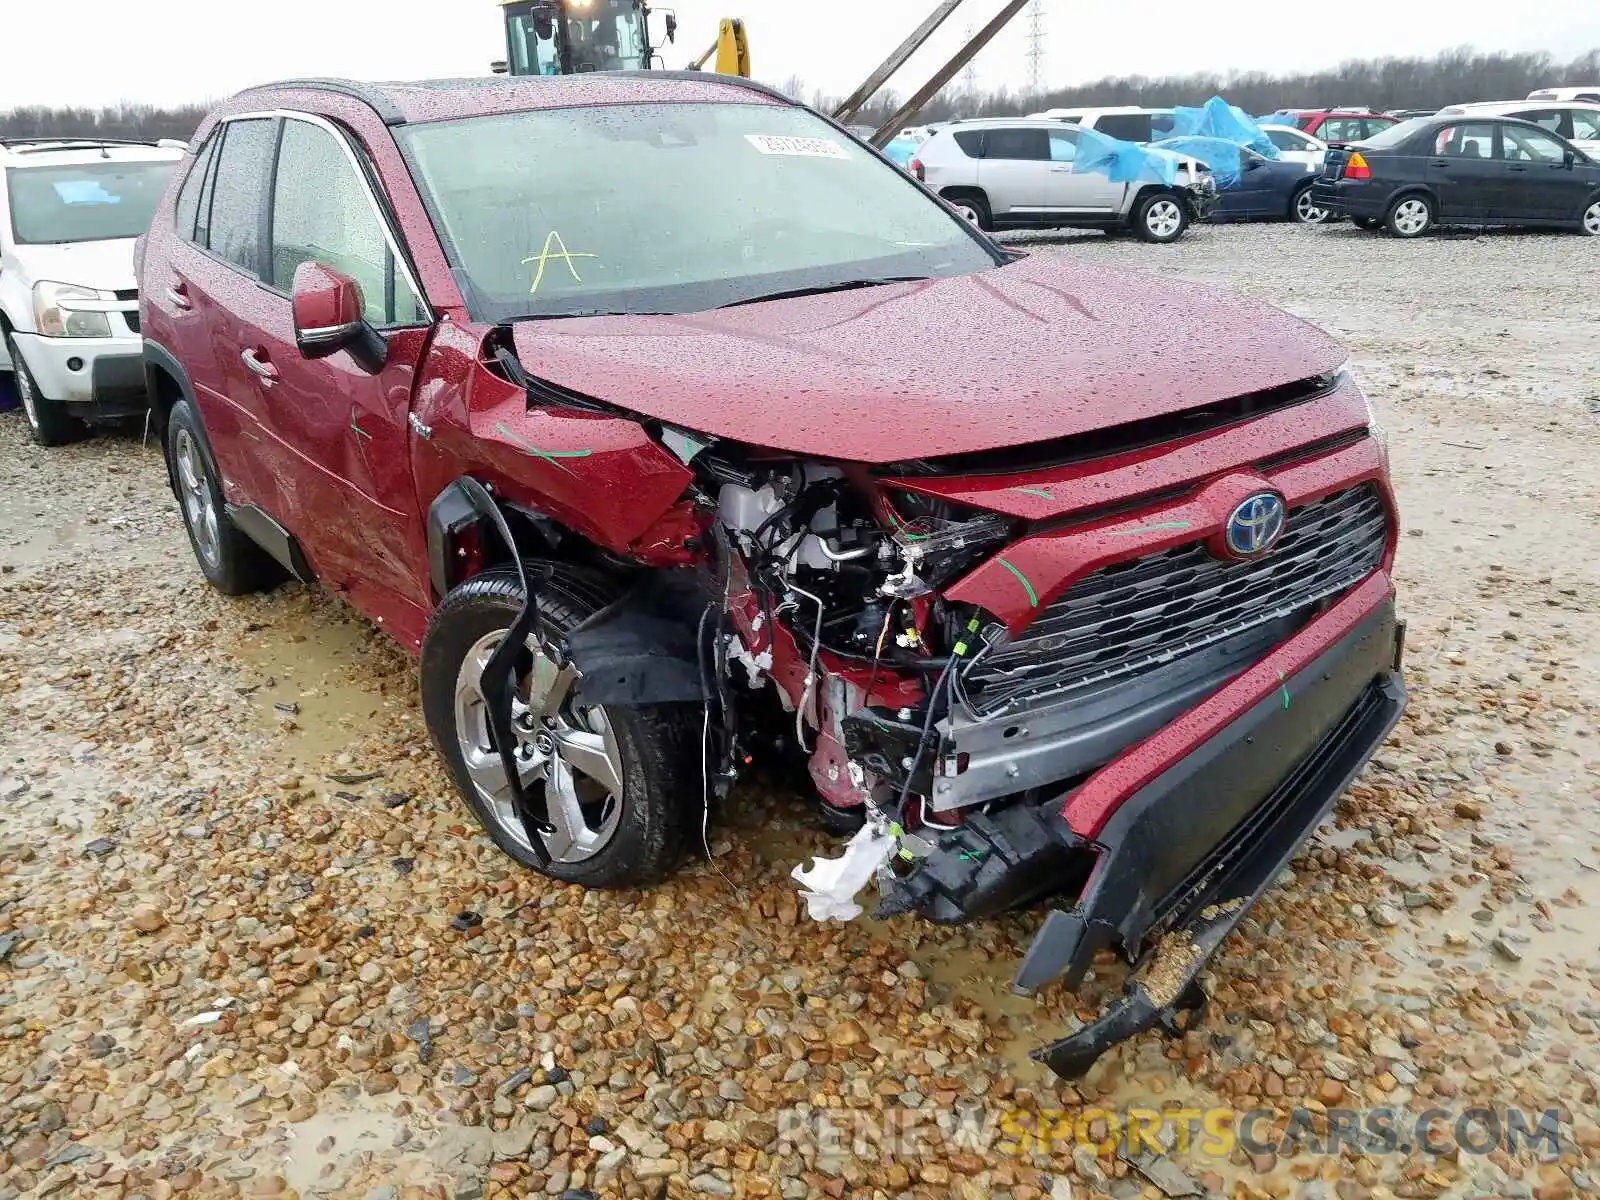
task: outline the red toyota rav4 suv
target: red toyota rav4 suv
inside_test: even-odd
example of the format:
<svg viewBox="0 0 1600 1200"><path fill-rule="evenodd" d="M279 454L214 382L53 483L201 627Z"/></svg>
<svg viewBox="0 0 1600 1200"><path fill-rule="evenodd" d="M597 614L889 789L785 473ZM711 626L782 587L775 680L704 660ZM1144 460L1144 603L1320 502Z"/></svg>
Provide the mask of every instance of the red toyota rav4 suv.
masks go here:
<svg viewBox="0 0 1600 1200"><path fill-rule="evenodd" d="M1071 1075L1113 1041L1201 1004L1195 972L1322 818L1400 715L1400 637L1389 573L1398 528L1379 431L1336 343L1283 312L1208 290L1001 250L893 165L815 113L748 81L657 73L385 85L303 80L240 93L204 121L141 250L144 351L173 484L203 573L237 595L289 574L333 588L419 656L425 721L467 804L506 854L555 878L597 887L658 879L753 755L792 755L831 825L858 824L879 858L880 909L955 923L1041 900L1057 901L1018 974L1022 988L1080 976L1099 946L1158 969L1097 1021L1037 1055Z"/></svg>

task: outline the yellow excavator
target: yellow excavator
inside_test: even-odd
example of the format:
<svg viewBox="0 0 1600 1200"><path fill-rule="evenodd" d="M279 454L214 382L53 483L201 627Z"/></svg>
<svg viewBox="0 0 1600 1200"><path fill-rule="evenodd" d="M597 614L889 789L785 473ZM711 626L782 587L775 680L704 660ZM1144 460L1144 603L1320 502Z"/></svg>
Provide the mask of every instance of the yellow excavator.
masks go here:
<svg viewBox="0 0 1600 1200"><path fill-rule="evenodd" d="M500 0L505 16L507 59L493 64L494 71L514 75L563 75L602 70L650 70L660 62L660 45L676 41L676 13L662 8L664 42L651 43L649 0ZM1029 0L1006 0L1001 10L891 116L868 140L881 150L903 126L1027 5ZM932 14L830 115L841 124L849 123L898 69L937 31L964 0L939 0ZM722 19L716 43L690 63L690 69L702 69L714 56L718 73L750 78L750 51L742 20Z"/></svg>
<svg viewBox="0 0 1600 1200"><path fill-rule="evenodd" d="M661 8L663 42L652 42L650 23L652 10L647 0L500 0L505 22L507 58L492 65L495 72L516 76L573 74L603 70L647 70L659 65L661 45L676 41L676 13ZM689 65L691 69L702 69L714 56L718 73L750 77L750 56L743 21L731 18L722 20L717 41Z"/></svg>

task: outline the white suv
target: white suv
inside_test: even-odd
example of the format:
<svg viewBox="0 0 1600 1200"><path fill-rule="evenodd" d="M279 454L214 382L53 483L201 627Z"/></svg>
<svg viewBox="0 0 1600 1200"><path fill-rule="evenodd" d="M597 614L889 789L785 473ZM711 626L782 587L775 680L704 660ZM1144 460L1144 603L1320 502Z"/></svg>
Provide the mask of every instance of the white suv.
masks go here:
<svg viewBox="0 0 1600 1200"><path fill-rule="evenodd" d="M919 179L982 230L1067 227L1131 230L1146 242L1171 242L1180 238L1192 220L1205 218L1216 199L1216 185L1207 167L1193 159L1179 155L1175 185L1113 182L1106 173L1076 171L1080 129L1051 119L1009 118L966 121L940 129L918 148L909 168Z"/></svg>
<svg viewBox="0 0 1600 1200"><path fill-rule="evenodd" d="M185 147L178 142L136 143L97 139L0 139L0 371L11 370L33 437L44 446L72 441L85 421L136 415L147 409L134 263L134 242L145 230Z"/></svg>

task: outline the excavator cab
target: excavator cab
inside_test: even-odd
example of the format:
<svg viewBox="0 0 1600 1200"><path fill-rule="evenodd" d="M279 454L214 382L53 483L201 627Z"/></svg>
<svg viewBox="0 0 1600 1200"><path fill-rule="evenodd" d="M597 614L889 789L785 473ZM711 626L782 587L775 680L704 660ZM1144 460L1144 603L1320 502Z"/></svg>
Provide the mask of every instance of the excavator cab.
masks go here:
<svg viewBox="0 0 1600 1200"><path fill-rule="evenodd" d="M649 7L643 0L503 0L508 55L503 68L513 76L574 74L595 71L650 69L653 54L648 27ZM668 13L668 40L675 34L675 19Z"/></svg>

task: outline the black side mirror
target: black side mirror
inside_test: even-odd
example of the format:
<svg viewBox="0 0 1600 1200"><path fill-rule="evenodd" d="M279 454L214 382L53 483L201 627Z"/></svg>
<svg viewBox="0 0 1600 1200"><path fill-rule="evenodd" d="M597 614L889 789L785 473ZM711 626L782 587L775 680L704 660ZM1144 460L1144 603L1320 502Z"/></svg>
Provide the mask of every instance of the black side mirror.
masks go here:
<svg viewBox="0 0 1600 1200"><path fill-rule="evenodd" d="M1573 149L1567 149L1564 153L1564 165L1569 168L1573 167L1576 163L1578 157Z"/></svg>
<svg viewBox="0 0 1600 1200"><path fill-rule="evenodd" d="M1260 169L1264 164L1264 160L1253 155L1244 157L1243 168L1246 171L1254 171Z"/></svg>
<svg viewBox="0 0 1600 1200"><path fill-rule="evenodd" d="M669 43L674 43L677 30L678 24L676 16L674 12L668 12L665 16L665 26L666 36Z"/></svg>

